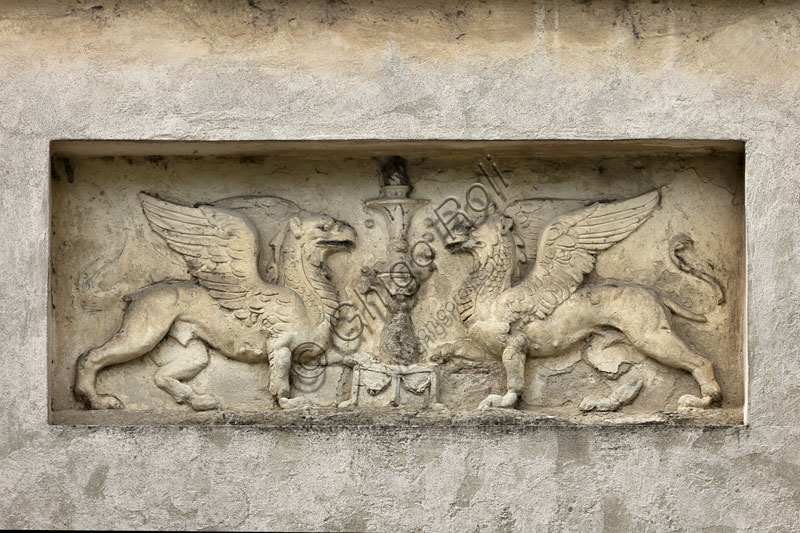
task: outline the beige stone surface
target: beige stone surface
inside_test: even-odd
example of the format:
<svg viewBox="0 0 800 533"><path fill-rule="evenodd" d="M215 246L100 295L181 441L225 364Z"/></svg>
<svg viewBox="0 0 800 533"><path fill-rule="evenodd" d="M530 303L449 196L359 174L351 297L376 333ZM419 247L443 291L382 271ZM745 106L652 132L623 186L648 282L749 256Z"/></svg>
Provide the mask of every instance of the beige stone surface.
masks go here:
<svg viewBox="0 0 800 533"><path fill-rule="evenodd" d="M0 257L0 336L3 347L0 398L0 523L3 527L402 530L792 530L797 523L798 361L795 349L799 260L797 210L800 7L797 2L638 2L336 3L278 4L256 0L248 3L166 2L162 3L4 2L0 8L0 102L0 230L6 247ZM445 425L422 416L394 416L391 426L366 416L358 424L324 422L281 427L131 426L49 425L51 384L55 410L68 398L48 342L50 254L51 141L61 139L224 141L351 139L473 140L712 139L745 141L744 192L747 261L746 362L739 399L745 407L746 425L698 426L677 420L609 427L579 427L545 418L538 423L507 424L506 415ZM699 184L693 171L669 174ZM723 393L738 386L722 383Z"/></svg>

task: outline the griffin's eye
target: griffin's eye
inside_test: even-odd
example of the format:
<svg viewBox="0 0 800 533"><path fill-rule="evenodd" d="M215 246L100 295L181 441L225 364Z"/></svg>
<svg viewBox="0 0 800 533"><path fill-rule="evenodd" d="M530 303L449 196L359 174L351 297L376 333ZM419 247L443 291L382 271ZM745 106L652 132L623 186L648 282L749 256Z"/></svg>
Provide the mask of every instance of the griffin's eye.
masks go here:
<svg viewBox="0 0 800 533"><path fill-rule="evenodd" d="M328 225L330 224L324 224L320 226L319 225L319 229L326 232L329 231L330 226Z"/></svg>

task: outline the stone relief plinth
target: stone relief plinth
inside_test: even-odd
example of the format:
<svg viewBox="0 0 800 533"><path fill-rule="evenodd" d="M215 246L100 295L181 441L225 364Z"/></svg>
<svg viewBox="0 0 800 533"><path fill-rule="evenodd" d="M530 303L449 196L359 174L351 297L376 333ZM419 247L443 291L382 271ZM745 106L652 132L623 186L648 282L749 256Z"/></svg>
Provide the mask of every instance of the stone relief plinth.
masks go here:
<svg viewBox="0 0 800 533"><path fill-rule="evenodd" d="M270 417L333 417L342 422L389 413L426 414L429 420L465 418L477 423L508 410L513 421L551 417L579 423L643 422L677 417L703 423L741 423L744 400L743 313L744 309L743 182L739 145L699 141L679 143L523 143L186 143L62 143L54 148L52 203L51 417L57 423L114 423L115 419L157 424L180 412L184 421L209 421L207 413L238 414L269 423Z"/></svg>

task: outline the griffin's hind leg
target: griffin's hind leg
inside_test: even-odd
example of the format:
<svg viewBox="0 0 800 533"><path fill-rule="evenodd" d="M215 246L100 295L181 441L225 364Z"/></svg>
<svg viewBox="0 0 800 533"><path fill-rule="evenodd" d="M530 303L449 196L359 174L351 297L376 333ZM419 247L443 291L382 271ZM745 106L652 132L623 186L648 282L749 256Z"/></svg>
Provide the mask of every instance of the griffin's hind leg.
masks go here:
<svg viewBox="0 0 800 533"><path fill-rule="evenodd" d="M76 377L74 389L74 393L77 399L91 409L119 409L124 407L121 401L113 395L98 394L95 387L97 373L103 368L102 360L98 360L97 353L94 349L80 355L77 362Z"/></svg>
<svg viewBox="0 0 800 533"><path fill-rule="evenodd" d="M706 408L720 401L722 397L721 390L715 377L713 366L708 360L692 351L668 326L664 328L655 328L645 333L640 337L629 337L634 346L653 359L667 366L689 371L700 386L701 398L687 394L679 399L679 407L699 407Z"/></svg>
<svg viewBox="0 0 800 533"><path fill-rule="evenodd" d="M193 339L187 342L185 346L181 346L177 341L170 339L171 347L179 351L179 357L161 366L154 376L154 380L157 386L169 394L180 404L187 403L196 411L210 410L219 408L219 403L216 398L208 394L197 394L193 388L184 382L192 379L208 365L210 357L205 343L197 339Z"/></svg>
<svg viewBox="0 0 800 533"><path fill-rule="evenodd" d="M122 408L123 404L114 395L99 395L96 390L96 378L99 371L105 368L132 360L152 350L167 333L175 317L174 310L165 310L144 299L133 301L125 312L122 325L117 333L106 343L83 354L78 358L74 391L77 399L92 409L105 409Z"/></svg>
<svg viewBox="0 0 800 533"><path fill-rule="evenodd" d="M687 394L679 400L679 407L707 407L720 401L722 397L721 390L715 378L713 366L710 361L691 350L672 329L665 310L649 292L643 291L626 303L620 303L620 307L626 309L635 309L636 313L625 313L615 324L628 338L633 346L649 357L667 366L690 372L700 386L701 398Z"/></svg>

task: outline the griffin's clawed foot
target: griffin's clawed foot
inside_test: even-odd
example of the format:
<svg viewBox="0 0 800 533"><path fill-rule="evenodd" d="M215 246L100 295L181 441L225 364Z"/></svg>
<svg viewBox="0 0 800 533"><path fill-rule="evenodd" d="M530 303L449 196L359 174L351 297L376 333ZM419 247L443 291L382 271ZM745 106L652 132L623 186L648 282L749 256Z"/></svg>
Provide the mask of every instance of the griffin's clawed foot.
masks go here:
<svg viewBox="0 0 800 533"><path fill-rule="evenodd" d="M679 411L682 411L692 409L708 409L714 403L714 399L710 396L703 396L702 398L692 395L684 395L679 398Z"/></svg>
<svg viewBox="0 0 800 533"><path fill-rule="evenodd" d="M636 380L629 383L624 384L618 388L610 395L606 397L587 397L582 400L578 408L581 412L598 411L606 411L604 412L617 411L622 407L631 403L637 396L641 390L643 384L642 380Z"/></svg>
<svg viewBox="0 0 800 533"><path fill-rule="evenodd" d="M613 405L609 398L585 397L580 403L578 409L583 412L598 411L613 411L617 410L617 407Z"/></svg>
<svg viewBox="0 0 800 533"><path fill-rule="evenodd" d="M123 409L124 405L119 399L112 395L98 395L91 399L90 403L91 409Z"/></svg>
<svg viewBox="0 0 800 533"><path fill-rule="evenodd" d="M490 395L482 401L478 408L479 409L486 409L494 407L503 408L514 408L518 399L518 394L512 391L508 391L504 396L496 395Z"/></svg>
<svg viewBox="0 0 800 533"><path fill-rule="evenodd" d="M703 383L700 385L702 397L711 397L712 404L720 402L722 398L722 393L719 385L715 379Z"/></svg>
<svg viewBox="0 0 800 533"><path fill-rule="evenodd" d="M313 407L313 403L307 398L303 397L298 397L294 398L278 398L279 406L284 409L299 408L306 408Z"/></svg>
<svg viewBox="0 0 800 533"><path fill-rule="evenodd" d="M432 349L429 355L429 361L436 363L444 363L451 359L454 354L455 350L454 343L446 343L436 347Z"/></svg>
<svg viewBox="0 0 800 533"><path fill-rule="evenodd" d="M219 409L220 407L219 401L213 396L208 394L199 394L189 401L192 408L196 411L202 411Z"/></svg>
<svg viewBox="0 0 800 533"><path fill-rule="evenodd" d="M455 358L459 358L471 360L481 360L481 352L474 342L468 339L462 339L453 342L449 342L441 344L435 347L430 351L428 359L434 363L444 363Z"/></svg>
<svg viewBox="0 0 800 533"><path fill-rule="evenodd" d="M710 408L711 406L720 402L722 398L721 390L716 380L711 380L702 383L700 386L702 398L692 395L685 395L679 398L678 405L680 410L685 410L694 408L705 409Z"/></svg>

